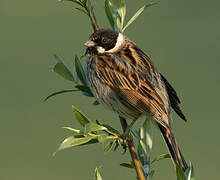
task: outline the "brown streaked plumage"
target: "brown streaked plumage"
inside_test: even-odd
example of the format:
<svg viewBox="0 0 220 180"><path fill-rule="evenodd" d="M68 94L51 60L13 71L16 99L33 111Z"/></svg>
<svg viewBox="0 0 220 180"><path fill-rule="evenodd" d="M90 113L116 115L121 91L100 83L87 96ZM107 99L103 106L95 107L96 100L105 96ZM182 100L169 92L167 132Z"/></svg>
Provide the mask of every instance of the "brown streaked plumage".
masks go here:
<svg viewBox="0 0 220 180"><path fill-rule="evenodd" d="M186 120L179 106L180 101L174 89L164 77L158 72L148 56L132 41L120 33L110 30L102 29L97 31L91 35L89 40L84 44L87 46L86 55L85 67L88 83L95 96L103 105L117 113L120 117L132 120L132 122L126 132L128 133L134 122L142 115L150 116L157 124L162 134L175 164L180 164L184 171L188 167L178 147L174 136L172 132L172 127L171 106L179 116L184 120Z"/></svg>

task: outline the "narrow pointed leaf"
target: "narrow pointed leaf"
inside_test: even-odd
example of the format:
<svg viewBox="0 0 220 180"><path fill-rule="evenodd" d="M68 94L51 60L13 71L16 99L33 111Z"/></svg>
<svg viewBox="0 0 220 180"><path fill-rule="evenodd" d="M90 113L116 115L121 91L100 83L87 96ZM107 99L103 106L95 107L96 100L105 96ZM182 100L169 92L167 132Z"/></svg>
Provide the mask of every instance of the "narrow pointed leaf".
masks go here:
<svg viewBox="0 0 220 180"><path fill-rule="evenodd" d="M74 83L78 84L79 80L76 70L76 66L74 64L73 69L73 75Z"/></svg>
<svg viewBox="0 0 220 180"><path fill-rule="evenodd" d="M105 144L104 148L104 152L107 153L110 151L113 146L113 142L109 142Z"/></svg>
<svg viewBox="0 0 220 180"><path fill-rule="evenodd" d="M87 136L79 138L74 137L76 136L71 136L67 138L63 141L58 149L58 151L68 148L81 145L82 144L84 144L88 142L94 138L91 136Z"/></svg>
<svg viewBox="0 0 220 180"><path fill-rule="evenodd" d="M140 140L140 134L139 130L132 129L131 131L134 136L139 140Z"/></svg>
<svg viewBox="0 0 220 180"><path fill-rule="evenodd" d="M118 149L119 145L119 144L118 140L115 140L115 146L113 150L114 151L116 151Z"/></svg>
<svg viewBox="0 0 220 180"><path fill-rule="evenodd" d="M142 165L147 163L146 160L146 155L145 155L143 150L140 144L140 142L139 142L137 151L139 160L140 160Z"/></svg>
<svg viewBox="0 0 220 180"><path fill-rule="evenodd" d="M123 27L123 26L126 13L126 5L124 0L112 0L112 3L115 8L116 8L120 18L120 22L119 27L121 31Z"/></svg>
<svg viewBox="0 0 220 180"><path fill-rule="evenodd" d="M95 97L93 95L87 92L82 92L82 95L89 97Z"/></svg>
<svg viewBox="0 0 220 180"><path fill-rule="evenodd" d="M143 164L150 164L150 155L152 147L152 123L150 119L146 118L146 119L143 124L141 128L140 127L139 135L137 134L138 138L139 136L140 138L138 142L138 152L140 159Z"/></svg>
<svg viewBox="0 0 220 180"><path fill-rule="evenodd" d="M146 119L142 127L143 127L143 131L144 139L143 137L144 143L146 144L147 150L148 155L151 151L152 149L152 135L153 137L152 126L153 126L152 123L151 119L146 118Z"/></svg>
<svg viewBox="0 0 220 180"><path fill-rule="evenodd" d="M101 125L102 125L100 121L98 120L96 120L96 124Z"/></svg>
<svg viewBox="0 0 220 180"><path fill-rule="evenodd" d="M63 128L71 131L79 134L80 133L82 133L80 130L69 127L61 127Z"/></svg>
<svg viewBox="0 0 220 180"><path fill-rule="evenodd" d="M80 146L89 145L97 143L99 143L98 139L91 139L91 140L83 144L78 145Z"/></svg>
<svg viewBox="0 0 220 180"><path fill-rule="evenodd" d="M102 178L99 172L98 168L95 168L95 180L102 180Z"/></svg>
<svg viewBox="0 0 220 180"><path fill-rule="evenodd" d="M151 180L155 172L155 170L152 170L149 174L150 179L149 177L150 180Z"/></svg>
<svg viewBox="0 0 220 180"><path fill-rule="evenodd" d="M83 7L84 5L83 4L83 0L82 2L79 0L59 0L62 1L69 1L77 4Z"/></svg>
<svg viewBox="0 0 220 180"><path fill-rule="evenodd" d="M98 137L98 141L102 144L106 141L107 137L107 135L105 134L100 134Z"/></svg>
<svg viewBox="0 0 220 180"><path fill-rule="evenodd" d="M176 170L177 180L187 180L185 176L184 172L179 164L176 165Z"/></svg>
<svg viewBox="0 0 220 180"><path fill-rule="evenodd" d="M142 140L140 140L140 144L145 154L149 153L147 151L147 150L146 146Z"/></svg>
<svg viewBox="0 0 220 180"><path fill-rule="evenodd" d="M93 132L102 130L106 130L107 128L103 126L99 125L95 123L90 122L86 124L85 127L85 132L90 133L88 132Z"/></svg>
<svg viewBox="0 0 220 180"><path fill-rule="evenodd" d="M74 89L70 89L72 90L64 90L55 92L51 94L44 99L44 102L51 98L52 97L56 96L57 95L70 92L75 92L80 90Z"/></svg>
<svg viewBox="0 0 220 180"><path fill-rule="evenodd" d="M192 164L190 161L190 166L188 168L185 172L186 179L189 180L195 180L194 175L194 169Z"/></svg>
<svg viewBox="0 0 220 180"><path fill-rule="evenodd" d="M105 13L112 28L113 30L114 28L114 21L111 10L110 7L111 9L109 2L109 0L105 0Z"/></svg>
<svg viewBox="0 0 220 180"><path fill-rule="evenodd" d="M74 8L82 12L87 15L88 15L88 12L81 8L76 7Z"/></svg>
<svg viewBox="0 0 220 180"><path fill-rule="evenodd" d="M125 2L123 5L124 0L106 0L109 2L106 2L107 10L106 8L107 13L106 11L107 14L106 14L109 20L111 25L114 25L113 28L115 31L120 32L121 32L122 28L121 27L123 26L121 22L125 19L121 17L125 15L123 14L126 10L125 6ZM113 19L113 24L112 22Z"/></svg>
<svg viewBox="0 0 220 180"><path fill-rule="evenodd" d="M140 14L147 8L156 4L158 3L150 3L146 5L145 5L138 10L128 22L122 30L123 33L127 27L133 23L133 21L135 21Z"/></svg>
<svg viewBox="0 0 220 180"><path fill-rule="evenodd" d="M82 66L80 61L76 55L75 60L75 66L78 78L79 78L81 82L85 85L87 84L85 74Z"/></svg>
<svg viewBox="0 0 220 180"><path fill-rule="evenodd" d="M134 168L134 166L128 163L121 163L120 166L128 168Z"/></svg>
<svg viewBox="0 0 220 180"><path fill-rule="evenodd" d="M65 65L61 59L56 55L54 55L55 58L57 62L55 65L51 66L51 69L55 72L61 76L65 79L70 81L74 81L74 80L73 76L71 72Z"/></svg>
<svg viewBox="0 0 220 180"><path fill-rule="evenodd" d="M195 180L194 169L193 165L191 164L193 163L190 163L191 171L191 175L190 180ZM188 178L188 180L189 180L189 179Z"/></svg>
<svg viewBox="0 0 220 180"><path fill-rule="evenodd" d="M171 154L162 154L160 155L153 160L152 160L151 164L155 163L156 162L167 158L171 158L170 155Z"/></svg>
<svg viewBox="0 0 220 180"><path fill-rule="evenodd" d="M74 87L80 90L85 93L87 93L88 96L93 97L93 95L89 87L85 85L77 85Z"/></svg>
<svg viewBox="0 0 220 180"><path fill-rule="evenodd" d="M99 101L97 101L97 100L93 102L93 105L96 106L100 104Z"/></svg>
<svg viewBox="0 0 220 180"><path fill-rule="evenodd" d="M105 124L102 125L107 128L107 130L109 133L118 134L119 136L120 132L119 131L109 125Z"/></svg>
<svg viewBox="0 0 220 180"><path fill-rule="evenodd" d="M74 106L72 104L72 109L77 120L82 126L84 126L88 123L90 122L88 118L82 113Z"/></svg>

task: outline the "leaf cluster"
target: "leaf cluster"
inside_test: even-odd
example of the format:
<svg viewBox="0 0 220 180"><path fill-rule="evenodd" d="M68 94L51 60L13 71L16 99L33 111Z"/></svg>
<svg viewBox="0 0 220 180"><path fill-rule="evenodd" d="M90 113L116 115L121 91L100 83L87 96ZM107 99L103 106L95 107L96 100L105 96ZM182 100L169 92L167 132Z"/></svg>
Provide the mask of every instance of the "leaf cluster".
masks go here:
<svg viewBox="0 0 220 180"><path fill-rule="evenodd" d="M141 127L137 130L133 130L132 133L137 140L137 154L142 166L143 171L146 179L147 179L151 180L155 172L154 168L153 170L153 165L157 162L164 159L169 158L170 158L170 155L168 154L162 154L154 158L151 157L151 153L153 145L153 124L151 119L147 118L146 119ZM132 162L130 163L124 163L120 164L121 166L129 168L134 168L134 166Z"/></svg>
<svg viewBox="0 0 220 180"><path fill-rule="evenodd" d="M47 96L44 100L45 101L59 94L60 94L79 91L84 95L88 97L94 97L94 96L89 87L86 79L84 70L80 60L77 55L76 57L75 55L75 59L72 70L71 72L68 67L67 67L59 56L55 55L54 56L56 60L56 64L52 65L50 68L52 71L56 73L62 77L66 80L73 82L75 88L73 89L63 90L55 92ZM98 100L94 101L93 105L97 105L100 103L97 101Z"/></svg>
<svg viewBox="0 0 220 180"><path fill-rule="evenodd" d="M81 112L74 106L72 106L72 109L74 113L76 119L82 127L83 128L82 130L76 129L69 127L62 127L70 131L74 134L71 136L66 138L60 145L57 151L72 147L86 145L92 144L99 143L103 145L104 152L107 153L113 150L115 151L121 144L122 140L119 135L119 131L110 126L105 124L101 124L97 119L95 123L90 120L90 119L86 117L86 115Z"/></svg>
<svg viewBox="0 0 220 180"><path fill-rule="evenodd" d="M152 2L147 4L141 7L130 19L126 24L124 27L124 25L126 14L126 4L124 0L105 0L105 12L109 22L113 30L120 32L124 32L126 30L128 26L132 24L143 11L147 8L156 4L158 3Z"/></svg>

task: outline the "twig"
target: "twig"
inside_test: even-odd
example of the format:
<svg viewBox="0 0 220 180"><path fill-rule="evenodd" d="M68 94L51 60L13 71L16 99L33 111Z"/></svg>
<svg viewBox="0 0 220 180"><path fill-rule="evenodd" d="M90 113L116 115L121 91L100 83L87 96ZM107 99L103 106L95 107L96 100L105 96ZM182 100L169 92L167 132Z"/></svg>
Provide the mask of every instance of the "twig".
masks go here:
<svg viewBox="0 0 220 180"><path fill-rule="evenodd" d="M142 167L137 155L134 144L133 137L131 136L126 140L129 150L133 163L134 164L138 179L139 180L145 180L145 177L143 172ZM120 117L120 120L123 131L125 132L126 129L128 125L127 124L126 120L124 118Z"/></svg>
<svg viewBox="0 0 220 180"><path fill-rule="evenodd" d="M94 32L98 30L99 30L98 24L97 23L95 14L93 8L94 10L94 8L90 1L89 0L87 6L84 7L88 13L89 19L90 17L91 24L93 28Z"/></svg>
<svg viewBox="0 0 220 180"><path fill-rule="evenodd" d="M99 29L96 19L94 12L91 14L93 14L90 18L91 22L94 32L98 30L99 30Z"/></svg>

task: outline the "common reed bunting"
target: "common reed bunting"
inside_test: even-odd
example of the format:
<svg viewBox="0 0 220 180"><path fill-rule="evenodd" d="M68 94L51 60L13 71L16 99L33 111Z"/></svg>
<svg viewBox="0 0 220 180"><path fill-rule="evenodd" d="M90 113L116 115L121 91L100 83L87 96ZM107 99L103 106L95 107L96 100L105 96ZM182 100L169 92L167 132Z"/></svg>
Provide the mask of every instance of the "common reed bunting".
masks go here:
<svg viewBox="0 0 220 180"><path fill-rule="evenodd" d="M107 29L102 29L93 33L84 45L87 47L85 59L85 70L88 83L94 95L103 105L117 113L122 118L131 120L131 124L127 128L124 134L126 137L128 134L130 129L134 123L140 116L145 115L151 117L156 123L160 130L170 152L174 165L178 163L182 168L185 171L188 167L179 149L175 138L172 132L172 127L171 106L182 119L186 121L186 119L179 106L180 102L176 92L166 79L160 74L152 63L150 59L136 44L123 34Z"/></svg>

